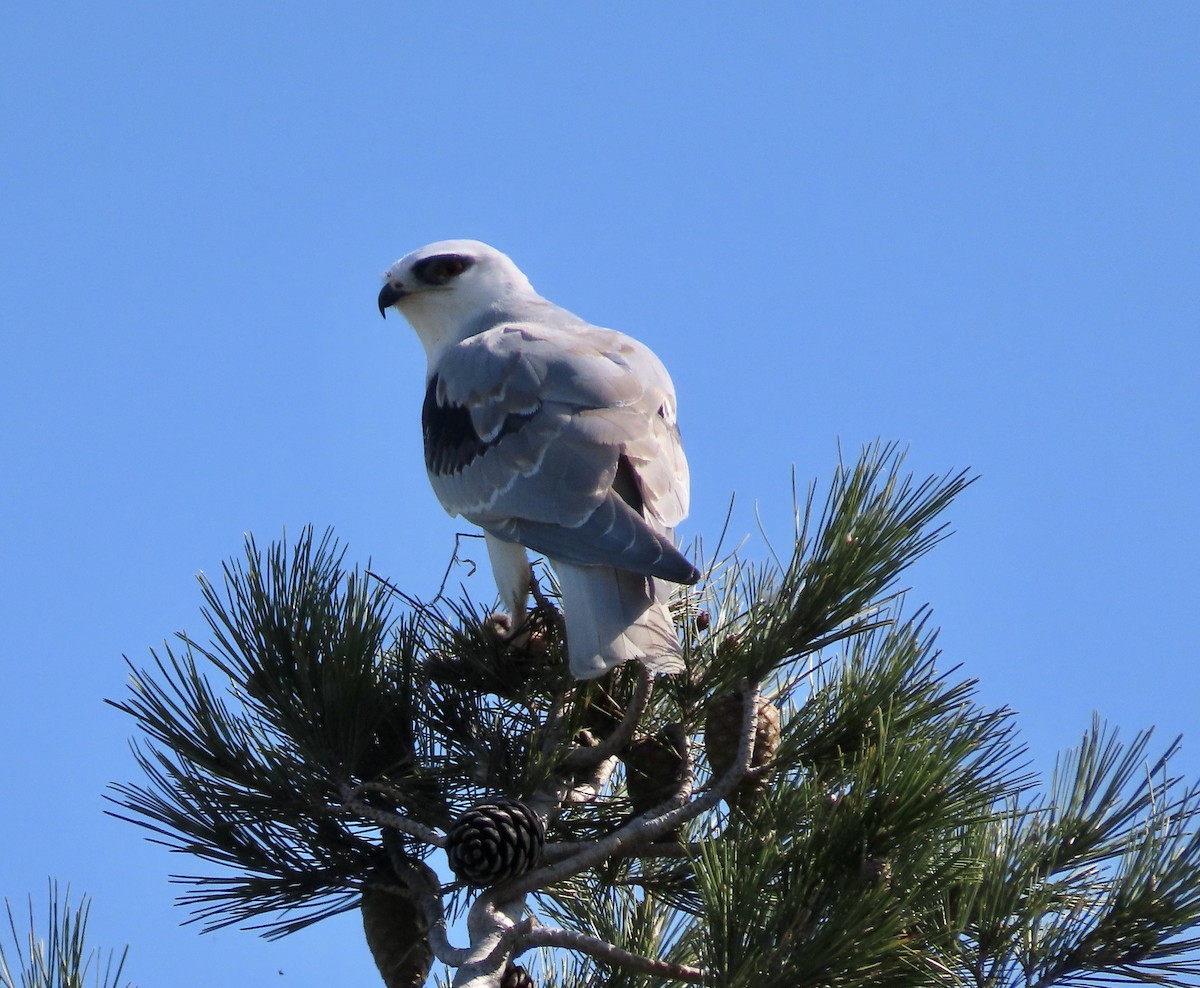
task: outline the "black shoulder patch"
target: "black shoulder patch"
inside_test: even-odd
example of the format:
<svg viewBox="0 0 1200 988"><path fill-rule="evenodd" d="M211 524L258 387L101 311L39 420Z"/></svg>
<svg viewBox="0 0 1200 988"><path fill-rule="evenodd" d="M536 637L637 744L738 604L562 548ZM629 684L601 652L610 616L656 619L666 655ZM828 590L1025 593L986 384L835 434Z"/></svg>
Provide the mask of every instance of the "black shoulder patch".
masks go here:
<svg viewBox="0 0 1200 988"><path fill-rule="evenodd" d="M440 404L437 399L439 377L435 374L429 381L422 409L422 426L426 468L433 476L458 473L508 436L520 430L534 413L508 415L497 435L488 443L477 434L468 407L454 403Z"/></svg>

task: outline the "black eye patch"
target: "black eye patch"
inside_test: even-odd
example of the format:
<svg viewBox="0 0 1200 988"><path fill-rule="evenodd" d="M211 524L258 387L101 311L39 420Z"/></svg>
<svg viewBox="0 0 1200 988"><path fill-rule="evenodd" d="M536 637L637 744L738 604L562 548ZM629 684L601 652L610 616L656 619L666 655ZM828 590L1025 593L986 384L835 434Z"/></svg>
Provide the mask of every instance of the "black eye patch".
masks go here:
<svg viewBox="0 0 1200 988"><path fill-rule="evenodd" d="M412 271L416 278L426 285L435 286L445 285L462 273L475 262L471 257L453 254L431 256L416 262L412 267Z"/></svg>

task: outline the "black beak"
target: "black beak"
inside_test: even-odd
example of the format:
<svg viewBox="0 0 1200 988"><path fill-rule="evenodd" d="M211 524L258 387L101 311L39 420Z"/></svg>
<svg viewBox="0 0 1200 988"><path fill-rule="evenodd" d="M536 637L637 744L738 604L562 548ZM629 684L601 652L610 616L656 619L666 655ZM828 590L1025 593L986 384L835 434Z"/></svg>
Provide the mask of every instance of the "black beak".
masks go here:
<svg viewBox="0 0 1200 988"><path fill-rule="evenodd" d="M378 295L378 305L381 316L386 317L386 313L387 309L393 306L396 302L407 294L404 290L395 287L389 283L385 283Z"/></svg>

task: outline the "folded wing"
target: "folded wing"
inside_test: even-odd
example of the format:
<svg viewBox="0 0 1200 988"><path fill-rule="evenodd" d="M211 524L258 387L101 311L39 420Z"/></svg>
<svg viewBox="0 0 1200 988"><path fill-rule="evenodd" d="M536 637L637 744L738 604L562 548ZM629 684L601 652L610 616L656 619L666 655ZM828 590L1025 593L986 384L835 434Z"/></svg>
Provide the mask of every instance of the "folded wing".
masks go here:
<svg viewBox="0 0 1200 988"><path fill-rule="evenodd" d="M688 475L675 418L675 398L669 377L657 358L645 347L618 333L581 324L560 330L517 324L492 329L449 349L430 377L423 413L426 462L433 486L444 507L503 539L518 542L550 557L582 565L608 565L681 583L694 583L699 573L674 547L671 529L687 512Z"/></svg>

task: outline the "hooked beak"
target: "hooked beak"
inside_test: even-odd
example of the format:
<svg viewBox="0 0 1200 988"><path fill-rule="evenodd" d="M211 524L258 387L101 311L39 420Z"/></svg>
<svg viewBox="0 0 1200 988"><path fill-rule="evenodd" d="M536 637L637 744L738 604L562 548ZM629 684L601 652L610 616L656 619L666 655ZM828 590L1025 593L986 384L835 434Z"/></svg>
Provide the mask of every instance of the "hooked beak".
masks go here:
<svg viewBox="0 0 1200 988"><path fill-rule="evenodd" d="M393 286L390 282L386 282L380 291L378 297L378 305L381 316L386 317L386 311L407 294L404 290Z"/></svg>

